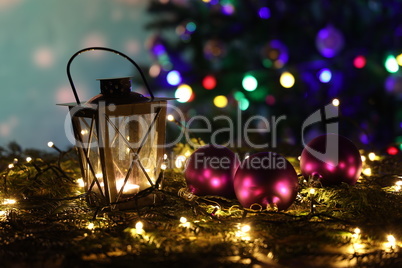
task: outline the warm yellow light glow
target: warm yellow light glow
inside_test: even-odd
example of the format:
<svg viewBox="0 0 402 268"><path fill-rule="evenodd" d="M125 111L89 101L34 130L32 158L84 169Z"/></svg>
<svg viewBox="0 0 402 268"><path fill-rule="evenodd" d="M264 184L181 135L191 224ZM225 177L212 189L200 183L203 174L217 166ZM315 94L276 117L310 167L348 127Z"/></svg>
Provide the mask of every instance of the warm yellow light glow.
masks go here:
<svg viewBox="0 0 402 268"><path fill-rule="evenodd" d="M396 57L396 62L397 60L398 65L402 66L402 53L400 54Z"/></svg>
<svg viewBox="0 0 402 268"><path fill-rule="evenodd" d="M236 237L238 237L242 240L248 241L251 240L249 233L251 229L250 225L244 224L245 225L240 225L238 226L239 230L235 232Z"/></svg>
<svg viewBox="0 0 402 268"><path fill-rule="evenodd" d="M81 135L86 135L90 132L88 130L84 129L82 130L81 131ZM49 145L49 147L50 147L50 146Z"/></svg>
<svg viewBox="0 0 402 268"><path fill-rule="evenodd" d="M250 225L244 225L241 227L241 231L245 233L250 231L251 229Z"/></svg>
<svg viewBox="0 0 402 268"><path fill-rule="evenodd" d="M165 161L168 157L168 155L166 154L164 154L164 157L163 157Z"/></svg>
<svg viewBox="0 0 402 268"><path fill-rule="evenodd" d="M167 120L170 121L174 121L175 119L173 115L172 114L168 114L167 116Z"/></svg>
<svg viewBox="0 0 402 268"><path fill-rule="evenodd" d="M96 227L95 226L94 223L90 222L89 224L88 222L87 229L92 230Z"/></svg>
<svg viewBox="0 0 402 268"><path fill-rule="evenodd" d="M178 168L183 168L184 166L185 161L186 163L186 157L184 155L180 155L176 158L175 165Z"/></svg>
<svg viewBox="0 0 402 268"><path fill-rule="evenodd" d="M223 108L227 106L228 102L227 97L223 95L218 95L220 96L216 96L213 101L214 105L219 108Z"/></svg>
<svg viewBox="0 0 402 268"><path fill-rule="evenodd" d="M336 98L332 100L332 105L336 107L337 107L341 104L340 103L339 99L336 99Z"/></svg>
<svg viewBox="0 0 402 268"><path fill-rule="evenodd" d="M9 170L10 169L14 168L14 163L13 165L12 163L8 165Z"/></svg>
<svg viewBox="0 0 402 268"><path fill-rule="evenodd" d="M187 221L188 220L184 217L181 217L179 221L180 221L181 224L185 224Z"/></svg>
<svg viewBox="0 0 402 268"><path fill-rule="evenodd" d="M386 247L390 248L394 248L396 245L396 238L392 235L387 235L387 242L385 244Z"/></svg>
<svg viewBox="0 0 402 268"><path fill-rule="evenodd" d="M388 243L395 245L396 244L396 240L394 236L392 235L388 235L387 238Z"/></svg>
<svg viewBox="0 0 402 268"><path fill-rule="evenodd" d="M361 155L361 159L363 163L364 162L366 161L366 157L363 155Z"/></svg>
<svg viewBox="0 0 402 268"><path fill-rule="evenodd" d="M54 145L55 144L51 141L49 141L47 145L48 145L48 147L52 148Z"/></svg>
<svg viewBox="0 0 402 268"><path fill-rule="evenodd" d="M98 173L94 176L98 179L103 178L103 177L102 173Z"/></svg>
<svg viewBox="0 0 402 268"><path fill-rule="evenodd" d="M125 181L124 177L123 179L116 180L116 185L117 191L120 191L123 186L124 185L123 192L125 194L136 194L139 192L140 186L136 184L134 184L127 182L126 182L125 186L124 183L124 179Z"/></svg>
<svg viewBox="0 0 402 268"><path fill-rule="evenodd" d="M395 184L395 191L400 191L402 188L402 181L397 181Z"/></svg>
<svg viewBox="0 0 402 268"><path fill-rule="evenodd" d="M374 161L376 158L376 154L373 152L372 152L368 154L368 157L370 161Z"/></svg>
<svg viewBox="0 0 402 268"><path fill-rule="evenodd" d="M138 221L135 225L135 229L137 234L140 234L144 232L143 228L144 226L142 222L140 221Z"/></svg>
<svg viewBox="0 0 402 268"><path fill-rule="evenodd" d="M175 92L175 98L179 98L176 100L181 103L183 103L187 102L191 100L193 94L193 90L192 89L189 85L185 84L181 84L183 85L178 86L177 90Z"/></svg>
<svg viewBox="0 0 402 268"><path fill-rule="evenodd" d="M301 160L301 156L299 156L297 158L299 162Z"/></svg>
<svg viewBox="0 0 402 268"><path fill-rule="evenodd" d="M0 211L0 216L5 216L7 212L5 211Z"/></svg>
<svg viewBox="0 0 402 268"><path fill-rule="evenodd" d="M80 179L77 179L76 183L80 186L78 187L84 187L85 185L84 180L82 178L78 178Z"/></svg>
<svg viewBox="0 0 402 268"><path fill-rule="evenodd" d="M316 195L315 194L316 192L314 188L310 188L309 192L310 196Z"/></svg>
<svg viewBox="0 0 402 268"><path fill-rule="evenodd" d="M354 231L353 235L352 233L352 238L356 240L360 238L360 236L361 230L359 228L355 228Z"/></svg>
<svg viewBox="0 0 402 268"><path fill-rule="evenodd" d="M280 84L285 88L291 88L295 84L295 80L294 76L290 73L289 72L285 72L281 74L280 79Z"/></svg>
<svg viewBox="0 0 402 268"><path fill-rule="evenodd" d="M32 159L31 157L27 157L26 160L27 163L29 163L33 160Z"/></svg>
<svg viewBox="0 0 402 268"><path fill-rule="evenodd" d="M14 199L4 199L3 204L4 205L9 205L16 204L16 200Z"/></svg>
<svg viewBox="0 0 402 268"><path fill-rule="evenodd" d="M372 175L371 168L366 168L364 169L363 169L362 173L367 176L371 176Z"/></svg>
<svg viewBox="0 0 402 268"><path fill-rule="evenodd" d="M166 170L167 169L167 165L165 164L161 164L161 168L162 170Z"/></svg>

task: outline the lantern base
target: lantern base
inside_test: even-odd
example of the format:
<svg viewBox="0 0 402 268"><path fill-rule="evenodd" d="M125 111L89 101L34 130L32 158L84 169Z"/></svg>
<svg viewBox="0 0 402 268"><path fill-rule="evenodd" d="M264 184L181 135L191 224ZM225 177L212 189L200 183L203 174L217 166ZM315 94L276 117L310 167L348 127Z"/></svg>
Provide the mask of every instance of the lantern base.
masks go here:
<svg viewBox="0 0 402 268"><path fill-rule="evenodd" d="M116 204L112 204L105 202L100 202L102 201L97 194L94 194L92 195L87 196L87 202L90 207L107 207L106 211L107 210L113 211L118 210L129 210L138 209L143 207L156 205L161 203L162 199L162 197L156 194L150 194L146 196L137 199L133 199L127 198L127 202L123 199L119 202Z"/></svg>

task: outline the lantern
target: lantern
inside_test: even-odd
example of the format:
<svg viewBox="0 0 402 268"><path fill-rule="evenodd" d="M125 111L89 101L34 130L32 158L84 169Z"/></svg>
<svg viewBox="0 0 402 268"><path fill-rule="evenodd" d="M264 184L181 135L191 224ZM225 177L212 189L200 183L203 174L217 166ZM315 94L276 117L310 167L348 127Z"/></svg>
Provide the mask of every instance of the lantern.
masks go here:
<svg viewBox="0 0 402 268"><path fill-rule="evenodd" d="M78 150L82 174L89 204L98 207L108 207L112 210L117 209L127 209L154 204L157 197L155 193L162 185L163 173L161 169L164 153L166 108L168 98L155 98L152 93L139 66L131 59L122 53L108 48L94 47L81 50L74 54L70 59L67 66L67 74L77 103L61 104L69 107L69 109L76 146ZM83 103L80 101L70 74L70 65L74 58L85 51L103 50L115 53L129 60L139 72L149 93L149 98L131 91L131 82L129 77L106 79L100 79L100 94Z"/></svg>

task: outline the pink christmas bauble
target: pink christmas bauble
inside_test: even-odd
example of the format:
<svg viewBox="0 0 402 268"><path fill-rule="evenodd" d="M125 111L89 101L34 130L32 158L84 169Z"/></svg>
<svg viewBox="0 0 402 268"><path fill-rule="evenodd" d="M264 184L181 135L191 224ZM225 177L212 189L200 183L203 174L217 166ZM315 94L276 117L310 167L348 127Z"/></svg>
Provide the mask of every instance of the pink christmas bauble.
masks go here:
<svg viewBox="0 0 402 268"><path fill-rule="evenodd" d="M184 175L189 191L196 195L202 196L205 195L216 195L228 198L235 198L233 183L233 178L237 168L239 166L240 162L236 154L235 154L229 149L223 146L213 145L206 145L198 149L191 155L186 164Z"/></svg>
<svg viewBox="0 0 402 268"><path fill-rule="evenodd" d="M255 203L261 205L264 209L269 207L276 206L280 210L286 210L294 201L297 195L299 185L296 171L290 163L281 155L271 152L263 152L254 154L242 162L235 175L234 182L234 186L237 198L243 207L247 208L254 207Z"/></svg>
<svg viewBox="0 0 402 268"><path fill-rule="evenodd" d="M340 184L343 182L352 185L356 183L360 175L362 168L361 156L356 146L348 139L342 136L335 134L325 134L317 137L310 141L304 149L303 149L300 160L300 165L301 171L305 178L312 176L317 176L323 186L335 185Z"/></svg>

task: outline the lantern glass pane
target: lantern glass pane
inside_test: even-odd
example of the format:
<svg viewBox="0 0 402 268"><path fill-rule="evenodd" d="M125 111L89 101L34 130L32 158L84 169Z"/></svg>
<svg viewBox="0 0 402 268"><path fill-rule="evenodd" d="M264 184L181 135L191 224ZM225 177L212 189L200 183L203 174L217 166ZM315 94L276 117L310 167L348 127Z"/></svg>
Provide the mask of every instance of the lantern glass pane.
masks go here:
<svg viewBox="0 0 402 268"><path fill-rule="evenodd" d="M108 143L105 147L110 149L109 155L112 165L109 165L108 176L113 176L115 179L115 185L117 198L135 194L155 184L159 170L157 167L157 150L156 146L158 137L155 126L153 123L156 113L146 114L126 116L108 117L109 126L107 132L106 142Z"/></svg>
<svg viewBox="0 0 402 268"><path fill-rule="evenodd" d="M101 196L105 196L102 168L100 160L100 152L98 144L98 138L94 118L89 118L82 117L78 118L79 126L80 131L79 132L81 143L79 147L82 155L83 168L84 174L84 178L86 178L86 188L89 189L91 188L93 192Z"/></svg>

